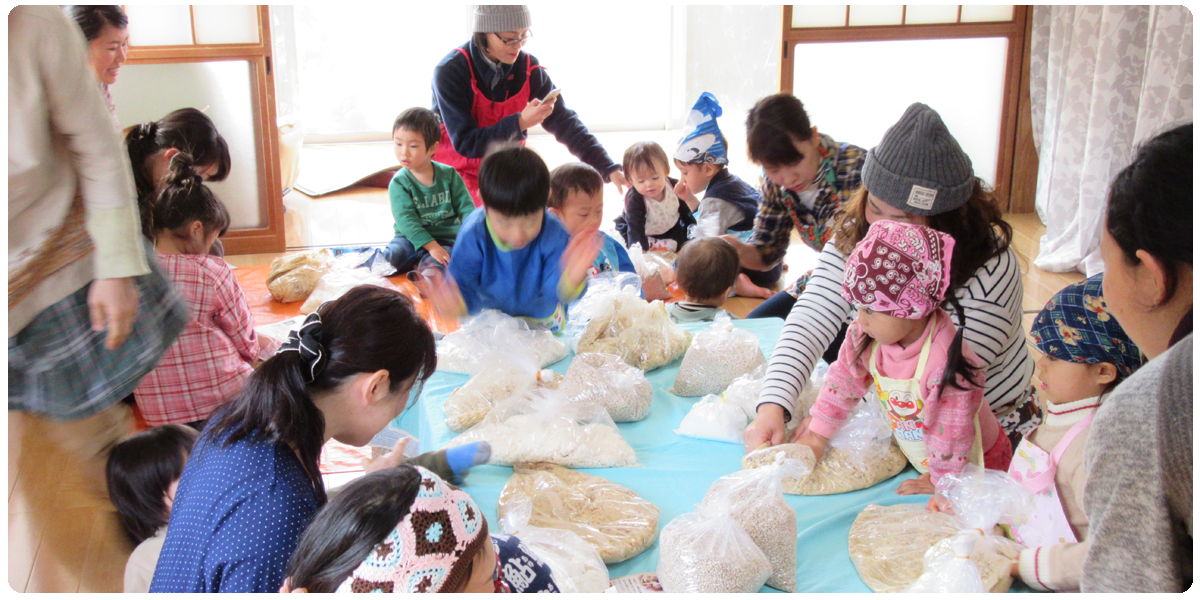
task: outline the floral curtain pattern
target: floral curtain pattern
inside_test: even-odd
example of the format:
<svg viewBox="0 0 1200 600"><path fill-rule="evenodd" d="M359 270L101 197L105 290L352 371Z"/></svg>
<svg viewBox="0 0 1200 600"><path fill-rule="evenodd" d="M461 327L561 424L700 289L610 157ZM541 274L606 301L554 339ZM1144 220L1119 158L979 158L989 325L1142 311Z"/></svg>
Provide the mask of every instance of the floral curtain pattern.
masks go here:
<svg viewBox="0 0 1200 600"><path fill-rule="evenodd" d="M1034 137L1040 158L1035 209L1046 228L1035 264L1045 270L1058 272L1078 270L1090 275L1104 271L1098 248L1109 181L1128 163L1137 144L1174 125L1192 120L1192 14L1184 6L1035 6L1031 44L1031 103Z"/></svg>

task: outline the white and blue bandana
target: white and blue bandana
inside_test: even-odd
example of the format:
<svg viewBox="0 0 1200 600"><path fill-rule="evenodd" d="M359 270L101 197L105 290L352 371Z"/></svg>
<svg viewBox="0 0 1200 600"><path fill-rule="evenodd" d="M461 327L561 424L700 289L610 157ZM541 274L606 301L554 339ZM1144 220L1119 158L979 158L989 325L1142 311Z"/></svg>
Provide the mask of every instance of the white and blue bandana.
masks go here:
<svg viewBox="0 0 1200 600"><path fill-rule="evenodd" d="M727 149L715 118L722 116L722 110L715 96L705 91L695 103L688 115L684 128L686 132L674 154L674 158L685 163L708 163L721 165L728 164Z"/></svg>

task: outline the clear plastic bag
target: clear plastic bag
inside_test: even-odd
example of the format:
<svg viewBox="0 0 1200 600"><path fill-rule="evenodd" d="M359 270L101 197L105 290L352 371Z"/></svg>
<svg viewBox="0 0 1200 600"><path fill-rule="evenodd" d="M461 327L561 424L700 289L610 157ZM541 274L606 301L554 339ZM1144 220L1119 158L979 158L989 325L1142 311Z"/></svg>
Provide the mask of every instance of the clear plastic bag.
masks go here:
<svg viewBox="0 0 1200 600"><path fill-rule="evenodd" d="M813 370L806 385L797 398L794 409L794 414L799 415L809 415L812 407L815 403L818 396L824 384L829 366L823 359L819 359Z"/></svg>
<svg viewBox="0 0 1200 600"><path fill-rule="evenodd" d="M464 385L451 392L443 407L447 424L453 431L461 432L481 422L497 403L515 395L523 395L539 386L542 374L527 355L491 351L480 358L481 370Z"/></svg>
<svg viewBox="0 0 1200 600"><path fill-rule="evenodd" d="M614 296L611 301L596 312L579 338L577 352L582 353L592 352L618 355L628 364L644 371L649 371L672 362L686 351L691 337L671 320L662 301L648 302L625 294Z"/></svg>
<svg viewBox="0 0 1200 600"><path fill-rule="evenodd" d="M743 467L761 466L769 461L773 451L782 450L791 458L803 461L811 467L811 473L801 478L784 478L783 493L801 495L826 495L850 492L871 487L900 473L908 463L907 458L893 441L890 428L883 419L878 403L869 394L830 442L820 462L815 463L815 456L808 447L800 444L784 444L755 450L743 458Z"/></svg>
<svg viewBox="0 0 1200 600"><path fill-rule="evenodd" d="M975 466L962 473L943 476L937 487L951 502L955 513L931 513L921 505L904 505L892 507L868 506L852 524L848 541L851 558L864 582L875 591L1007 591L1012 582L1011 565L1018 557L1022 546L1004 537L998 523L1007 523L1028 513L1032 504L1031 496L1006 474L998 471L979 471Z"/></svg>
<svg viewBox="0 0 1200 600"><path fill-rule="evenodd" d="M361 285L373 285L392 290L398 289L386 279L372 273L366 269L335 269L330 270L322 276L300 309L304 313L310 313L316 310L325 302L336 300L350 290Z"/></svg>
<svg viewBox="0 0 1200 600"><path fill-rule="evenodd" d="M499 495L498 516L504 520L515 498L527 498L533 503L529 524L537 527L568 530L574 532L594 547L607 565L620 562L640 554L653 544L658 534L659 509L628 489L601 477L546 463L527 463L514 466L513 473Z"/></svg>
<svg viewBox="0 0 1200 600"><path fill-rule="evenodd" d="M641 281L641 287L644 297L647 301L664 300L669 300L672 296L667 287L670 282L666 281L665 275L661 270L661 263L657 260L647 260L652 254L643 252L639 243L634 243L628 249L629 256ZM670 272L673 281L673 268Z"/></svg>
<svg viewBox="0 0 1200 600"><path fill-rule="evenodd" d="M450 441L447 448L477 441L488 441L493 449L488 464L507 466L527 462L546 462L574 468L629 467L639 465L635 452L622 436L606 410L598 404L571 402L557 390L539 389L522 396L515 396L498 403L480 423Z"/></svg>
<svg viewBox="0 0 1200 600"><path fill-rule="evenodd" d="M683 359L670 393L685 397L693 397L719 393L729 387L733 380L767 363L754 333L733 326L731 318L724 313L716 318L713 325L696 334Z"/></svg>
<svg viewBox="0 0 1200 600"><path fill-rule="evenodd" d="M544 563L550 568L551 575L560 592L567 593L603 593L609 586L609 573L595 548L574 532L564 529L541 528L530 525L533 504L528 497L516 496L509 499L507 514L500 521L504 532L517 538Z"/></svg>
<svg viewBox="0 0 1200 600"><path fill-rule="evenodd" d="M697 506L695 512L683 514L669 522L661 531L657 573L664 592L673 593L753 593L759 591L772 574L772 565L751 537L732 515L733 508L727 496L708 505Z"/></svg>
<svg viewBox="0 0 1200 600"><path fill-rule="evenodd" d="M733 516L750 536L772 565L772 573L766 584L781 591L794 592L796 585L797 528L795 511L783 498L782 483L785 478L800 479L808 474L810 466L799 460L787 458L785 452L776 452L771 463L760 468L743 470L720 478L711 486L704 499L704 505L729 501L733 507Z"/></svg>
<svg viewBox="0 0 1200 600"><path fill-rule="evenodd" d="M708 395L695 404L683 418L674 433L682 436L738 444L742 444L742 433L749 424L750 420L742 406L736 402L728 401L725 397L718 395Z"/></svg>
<svg viewBox="0 0 1200 600"><path fill-rule="evenodd" d="M758 401L765 378L766 366L765 364L755 368L750 372L735 379L731 382L722 395L727 402L733 402L742 407L749 419L753 420L757 412Z"/></svg>
<svg viewBox="0 0 1200 600"><path fill-rule="evenodd" d="M269 291L274 299L279 302L288 303L303 300L311 294L319 281L328 271L333 257L328 248L279 257L273 260L266 282Z"/></svg>
<svg viewBox="0 0 1200 600"><path fill-rule="evenodd" d="M595 403L604 407L615 422L631 422L643 419L648 415L653 393L652 387L642 371L625 363L619 356L600 353L584 353L576 355L557 389L573 401Z"/></svg>
<svg viewBox="0 0 1200 600"><path fill-rule="evenodd" d="M488 309L466 322L456 331L447 335L438 342L438 370L448 372L474 375L482 369L481 358L492 350L527 355L540 369L564 359L569 353L567 346L549 331L540 327L532 327L525 321L505 314L496 310Z"/></svg>
<svg viewBox="0 0 1200 600"><path fill-rule="evenodd" d="M611 303L613 297L624 295L641 299L641 278L635 273L609 271L589 278L585 294L568 306L568 318L564 333L565 337L576 338L583 332L592 318L597 312Z"/></svg>

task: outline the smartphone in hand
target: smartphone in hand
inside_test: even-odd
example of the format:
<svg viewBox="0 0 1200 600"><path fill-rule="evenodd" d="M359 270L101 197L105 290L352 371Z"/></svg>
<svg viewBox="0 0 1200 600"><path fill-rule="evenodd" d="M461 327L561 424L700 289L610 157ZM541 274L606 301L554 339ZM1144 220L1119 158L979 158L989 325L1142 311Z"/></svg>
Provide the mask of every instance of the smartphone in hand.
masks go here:
<svg viewBox="0 0 1200 600"><path fill-rule="evenodd" d="M542 100L542 105L551 102L557 99L561 91L559 88L553 88Z"/></svg>

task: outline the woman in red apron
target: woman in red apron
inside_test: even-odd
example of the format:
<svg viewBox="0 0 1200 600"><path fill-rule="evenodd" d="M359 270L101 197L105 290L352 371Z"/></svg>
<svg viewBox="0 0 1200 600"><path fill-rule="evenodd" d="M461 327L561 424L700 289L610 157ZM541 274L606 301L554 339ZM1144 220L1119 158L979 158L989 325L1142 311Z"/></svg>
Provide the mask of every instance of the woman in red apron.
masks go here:
<svg viewBox="0 0 1200 600"><path fill-rule="evenodd" d="M544 68L530 55L520 50L531 35L529 9L522 5L477 5L473 14L473 36L470 41L450 52L435 69L433 84L433 109L442 119L442 138L433 160L454 167L464 179L476 205L481 204L478 194L478 167L488 149L496 143L524 143L528 129L540 124L581 161L591 165L623 193L627 183L620 169L573 111L567 108L561 98L543 101L554 87Z"/></svg>

